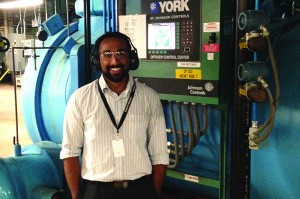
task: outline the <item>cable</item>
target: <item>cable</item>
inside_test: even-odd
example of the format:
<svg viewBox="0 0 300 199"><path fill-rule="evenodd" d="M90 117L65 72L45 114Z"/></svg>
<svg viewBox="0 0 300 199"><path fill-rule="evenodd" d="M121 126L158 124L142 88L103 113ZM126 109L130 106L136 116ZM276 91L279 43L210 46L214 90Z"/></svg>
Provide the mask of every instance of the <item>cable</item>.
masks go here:
<svg viewBox="0 0 300 199"><path fill-rule="evenodd" d="M265 122L259 129L258 131L254 132L254 135L258 136L256 137L254 139L254 143L258 144L265 140L268 136L269 138L270 133L274 126L275 118L276 106L274 103L273 97L269 88L268 87L268 86L263 78L259 78L259 82L263 85L263 87L267 93L268 95L270 110L270 115L268 119ZM259 137L258 135L268 126L268 128L266 132L261 136Z"/></svg>
<svg viewBox="0 0 300 199"><path fill-rule="evenodd" d="M275 84L275 99L274 99L266 81L261 77L258 78L258 81L262 86L266 92L269 100L270 114L268 118L258 129L258 130L253 133L255 137L250 139L254 139L254 143L258 144L265 140L270 134L270 133L274 126L275 118L275 113L277 109L279 101L280 93L280 85L278 75L277 67L274 54L273 51L271 42L269 37L269 33L266 27L260 25L260 29L263 31L263 35L266 39L268 44L268 48L269 56L272 68ZM258 136L268 127L267 131L260 137Z"/></svg>
<svg viewBox="0 0 300 199"><path fill-rule="evenodd" d="M180 160L182 160L184 158L185 154L185 146L184 142L183 125L181 111L181 102L177 102L177 115L178 125L179 131L178 129L179 135L180 143L179 147L180 145Z"/></svg>
<svg viewBox="0 0 300 199"><path fill-rule="evenodd" d="M185 113L188 127L189 144L188 145L186 154L189 155L192 151L192 150L194 147L195 140L195 136L193 128L192 121L190 113L190 107L188 102L184 102Z"/></svg>
<svg viewBox="0 0 300 199"><path fill-rule="evenodd" d="M275 82L275 99L274 104L276 109L277 109L279 101L280 93L280 86L278 74L277 67L274 54L273 51L271 42L269 36L266 36L267 41L268 45L269 56L270 58L272 68Z"/></svg>
<svg viewBox="0 0 300 199"><path fill-rule="evenodd" d="M171 101L169 101L169 107L171 123L171 127L173 136L174 146L175 153L174 154L175 158L174 159L170 157L170 162L174 163L175 164L170 164L169 163L168 168L173 168L177 167L179 160L178 144L176 128L175 123L174 113L173 106L173 102ZM171 151L172 153L172 150Z"/></svg>
<svg viewBox="0 0 300 199"><path fill-rule="evenodd" d="M200 120L198 112L198 105L196 103L192 103L193 117L195 122L196 136L194 144L195 147L199 141L201 136L203 136L207 131L207 116L208 118L207 111L207 105L202 105L202 111L203 123L203 127L201 131L201 129Z"/></svg>

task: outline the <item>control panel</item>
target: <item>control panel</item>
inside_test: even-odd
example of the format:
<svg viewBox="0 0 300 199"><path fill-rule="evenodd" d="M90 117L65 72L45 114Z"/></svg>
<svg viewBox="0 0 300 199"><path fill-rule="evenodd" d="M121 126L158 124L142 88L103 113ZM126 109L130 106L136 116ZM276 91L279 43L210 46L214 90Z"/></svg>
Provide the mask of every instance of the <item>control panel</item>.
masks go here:
<svg viewBox="0 0 300 199"><path fill-rule="evenodd" d="M132 10L128 15L134 16L138 14L145 16L145 31L140 29L144 23L138 24L135 28L129 27L125 28L125 34L134 32L136 36L131 40L140 39L145 39L144 45L140 45L143 41L133 41L133 43L139 45L138 52L141 59L139 69L130 73L141 82L155 89L159 94L161 99L166 100L190 102L219 105L228 101L233 83L233 70L234 54L233 21L233 14L234 16L232 1L226 3L219 0L203 0L199 1L187 0L176 0L172 1L162 0L155 2L151 0L144 0L139 3L140 9L136 8L131 4ZM128 24L133 24L138 21L132 21ZM138 9L142 13L134 13Z"/></svg>

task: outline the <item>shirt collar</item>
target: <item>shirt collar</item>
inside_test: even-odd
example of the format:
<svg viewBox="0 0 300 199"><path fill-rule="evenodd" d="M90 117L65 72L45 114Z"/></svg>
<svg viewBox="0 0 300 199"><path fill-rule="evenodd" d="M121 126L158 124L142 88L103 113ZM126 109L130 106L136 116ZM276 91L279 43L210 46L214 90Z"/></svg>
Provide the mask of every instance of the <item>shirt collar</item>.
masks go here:
<svg viewBox="0 0 300 199"><path fill-rule="evenodd" d="M102 74L99 79L99 84L102 91L104 93L108 91L114 92L108 87L108 86ZM128 94L131 89L132 86L134 82L133 78L130 74L129 76L129 80L127 84L126 88L122 93L126 95Z"/></svg>

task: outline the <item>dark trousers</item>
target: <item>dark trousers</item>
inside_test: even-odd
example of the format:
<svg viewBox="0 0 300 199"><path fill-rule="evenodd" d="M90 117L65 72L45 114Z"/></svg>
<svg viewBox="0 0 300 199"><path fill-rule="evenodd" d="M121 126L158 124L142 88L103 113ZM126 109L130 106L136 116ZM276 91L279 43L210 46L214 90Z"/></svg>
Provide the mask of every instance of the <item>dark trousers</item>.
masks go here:
<svg viewBox="0 0 300 199"><path fill-rule="evenodd" d="M109 182L110 183L100 182L90 181L84 180L82 186L80 195L79 199L157 199L159 198L153 186L151 178L147 176L137 180L134 182L129 182L127 188L115 187L113 183Z"/></svg>

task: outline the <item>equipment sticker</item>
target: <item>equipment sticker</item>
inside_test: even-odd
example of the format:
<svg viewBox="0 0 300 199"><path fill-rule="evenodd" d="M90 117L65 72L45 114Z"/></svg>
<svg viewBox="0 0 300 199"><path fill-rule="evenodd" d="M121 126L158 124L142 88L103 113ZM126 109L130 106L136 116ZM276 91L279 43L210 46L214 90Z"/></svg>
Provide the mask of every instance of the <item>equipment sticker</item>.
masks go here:
<svg viewBox="0 0 300 199"><path fill-rule="evenodd" d="M202 77L201 70L189 69L176 69L176 79L195 79L199 80L203 78Z"/></svg>
<svg viewBox="0 0 300 199"><path fill-rule="evenodd" d="M219 52L220 50L220 44L203 44L202 47L202 51L205 52Z"/></svg>
<svg viewBox="0 0 300 199"><path fill-rule="evenodd" d="M199 62L177 62L177 67L185 67L196 68L200 68L201 67L201 63Z"/></svg>
<svg viewBox="0 0 300 199"><path fill-rule="evenodd" d="M199 178L200 177L191 175L185 174L184 175L184 179L187 181L198 183L199 183Z"/></svg>
<svg viewBox="0 0 300 199"><path fill-rule="evenodd" d="M208 23L203 23L203 32L220 32L220 23L218 22L212 22Z"/></svg>

